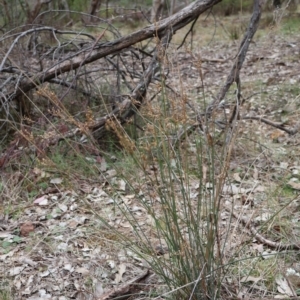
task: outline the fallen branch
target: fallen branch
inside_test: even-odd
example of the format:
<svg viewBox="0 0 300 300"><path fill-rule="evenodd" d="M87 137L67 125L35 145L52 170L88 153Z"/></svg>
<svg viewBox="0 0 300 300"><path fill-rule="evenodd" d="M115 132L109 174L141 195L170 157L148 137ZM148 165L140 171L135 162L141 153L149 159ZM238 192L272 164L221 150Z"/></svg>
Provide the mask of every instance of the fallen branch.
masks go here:
<svg viewBox="0 0 300 300"><path fill-rule="evenodd" d="M252 116L246 116L239 118L242 120L257 120L262 122L266 124L274 127L286 132L291 135L295 135L299 130L299 125L294 128L287 128L284 124L280 123L276 123L267 119L266 119L262 117Z"/></svg>
<svg viewBox="0 0 300 300"><path fill-rule="evenodd" d="M300 244L291 243L285 244L279 242L275 242L268 239L262 236L254 226L252 221L244 217L239 216L236 212L233 211L232 207L229 207L225 205L225 209L231 214L239 221L248 229L249 229L255 239L261 243L271 248L275 249L279 251L290 250L300 250Z"/></svg>
<svg viewBox="0 0 300 300"><path fill-rule="evenodd" d="M99 41L86 44L84 48L68 56L49 67L44 71L37 73L30 77L24 75L19 85L8 88L8 92L0 97L10 101L36 87L57 77L62 74L79 68L87 64L89 64L109 55L115 54L137 43L156 36L159 38L163 37L167 31L172 30L172 34L184 27L198 17L202 13L222 0L199 0L192 3L177 13L154 24L148 26L140 30L128 35L109 42L101 42ZM28 33L24 32L15 39L11 47L4 57L0 65L0 72L9 55L13 48L24 35L28 35ZM48 27L44 29L55 33L59 32L56 29Z"/></svg>

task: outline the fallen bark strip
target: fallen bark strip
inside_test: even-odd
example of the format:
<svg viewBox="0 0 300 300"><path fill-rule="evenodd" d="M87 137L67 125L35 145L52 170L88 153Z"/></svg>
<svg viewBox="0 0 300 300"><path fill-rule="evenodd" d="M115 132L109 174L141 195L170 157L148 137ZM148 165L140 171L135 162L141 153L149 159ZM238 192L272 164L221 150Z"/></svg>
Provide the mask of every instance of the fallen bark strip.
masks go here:
<svg viewBox="0 0 300 300"><path fill-rule="evenodd" d="M105 294L98 298L96 299L98 300L102 300L121 299L126 299L142 290L141 286L145 286L143 284L151 274L149 270L147 270L140 275L124 285Z"/></svg>
<svg viewBox="0 0 300 300"><path fill-rule="evenodd" d="M225 205L225 209L231 214L239 221L248 229L249 229L255 239L261 243L271 248L275 249L279 251L290 250L300 250L300 244L291 243L285 244L279 242L275 242L265 238L258 231L254 226L252 221L245 217L240 217L237 213L233 211L232 207L229 207Z"/></svg>

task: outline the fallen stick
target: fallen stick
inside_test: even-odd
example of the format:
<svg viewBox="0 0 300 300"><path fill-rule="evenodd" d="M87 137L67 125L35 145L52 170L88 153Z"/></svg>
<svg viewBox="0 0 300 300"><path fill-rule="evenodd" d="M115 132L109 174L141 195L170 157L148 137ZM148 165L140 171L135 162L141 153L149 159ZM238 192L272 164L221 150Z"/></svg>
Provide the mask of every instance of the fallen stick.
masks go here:
<svg viewBox="0 0 300 300"><path fill-rule="evenodd" d="M300 244L290 243L286 244L279 242L275 242L268 239L262 236L254 226L252 221L245 217L240 217L237 213L233 211L232 207L229 207L225 205L225 209L230 213L248 229L249 229L255 239L261 243L271 248L275 249L279 251L288 250L300 250Z"/></svg>
<svg viewBox="0 0 300 300"><path fill-rule="evenodd" d="M140 284L145 282L145 281L150 275L151 274L149 270L147 270L132 280L118 288L104 294L96 300L101 300L120 299L126 299L141 290L141 288Z"/></svg>

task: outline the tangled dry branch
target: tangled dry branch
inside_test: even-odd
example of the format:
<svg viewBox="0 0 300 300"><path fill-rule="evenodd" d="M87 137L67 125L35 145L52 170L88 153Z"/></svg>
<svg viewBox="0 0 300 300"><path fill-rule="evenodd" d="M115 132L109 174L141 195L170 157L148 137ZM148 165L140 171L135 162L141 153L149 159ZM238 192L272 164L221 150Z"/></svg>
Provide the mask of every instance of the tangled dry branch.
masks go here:
<svg viewBox="0 0 300 300"><path fill-rule="evenodd" d="M100 59L107 56L110 56L125 50L139 42L155 37L162 38L170 29L174 33L191 22L202 13L222 0L206 0L204 1L196 1L183 9L174 15L126 36L118 38L112 41L103 42L98 38L94 38L88 35L87 36L92 39L92 42L82 42L77 45L77 51L73 51L64 57L59 56L58 59L48 62L47 67L42 68L39 72L29 72L17 63L17 60L12 58L13 54L13 50L22 37L44 31L51 31L55 38L57 34L74 34L79 36L83 33L74 32L70 31L62 32L54 28L46 27L42 27L31 29L16 35L11 45L5 54L0 65L0 73L15 73L19 75L17 84L11 84L6 87L5 91L1 96L2 100L9 101L26 92L42 84L60 76L65 73L75 70ZM41 59L46 60L50 53L56 53L61 47L60 42L57 47L50 49L46 52L40 55ZM1 38L0 43L6 39L12 36ZM9 78L5 82L11 82L14 78Z"/></svg>

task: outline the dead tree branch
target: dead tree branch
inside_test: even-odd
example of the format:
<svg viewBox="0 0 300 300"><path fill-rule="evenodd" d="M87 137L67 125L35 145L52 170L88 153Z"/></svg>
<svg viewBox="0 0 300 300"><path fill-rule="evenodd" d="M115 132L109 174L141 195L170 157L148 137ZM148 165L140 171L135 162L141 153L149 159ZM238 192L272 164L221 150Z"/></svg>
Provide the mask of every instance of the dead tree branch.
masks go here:
<svg viewBox="0 0 300 300"><path fill-rule="evenodd" d="M116 117L121 124L128 121L145 102L148 87L163 61L167 49L174 33L179 29L192 22L202 13L222 0L198 0L186 7L175 15L121 38L111 41L106 41L105 30L96 38L88 35L84 38L83 34L70 31L60 31L50 27L39 27L2 39L12 39L12 43L2 58L0 65L0 74L7 74L14 73L13 77L9 75L11 79L5 80L5 85L0 95L1 103L8 103L47 82L57 84L70 91L75 89L83 95L92 95L77 85L80 75L85 80L90 80L91 85L95 77L88 78L91 67L95 69L95 62L102 58L107 58L100 63L103 70L108 70L107 64L113 65L114 72L121 73L124 83L126 80L125 75L130 73L130 69L123 63L124 67L122 71L115 62L116 56L121 57L120 61L126 61L135 59L144 63L138 71L134 70L136 77L140 79L134 88L127 84L129 92L120 97L115 108L104 116L97 119L93 122L84 125L84 130L89 129L96 138L100 138L105 130L106 121ZM41 66L41 72L36 72L32 67L32 63L27 64L18 64L14 51L18 54L16 47L20 47L23 37L36 33L51 32L57 44L57 48L52 46L36 56L32 55L32 59L36 59ZM65 133L59 132L49 142L39 143L42 152L51 145L64 138L71 137L80 133L82 131L73 129ZM155 37L156 45L154 53L150 55L146 52L137 50L133 46L138 42ZM70 34L75 35L77 39L62 43L57 35ZM101 76L108 74L103 71ZM90 64L90 69L85 69ZM114 63L110 64L113 59Z"/></svg>
<svg viewBox="0 0 300 300"><path fill-rule="evenodd" d="M105 42L98 41L97 44L89 43L82 49L71 55L70 55L50 66L45 70L39 73L29 76L24 75L18 86L9 88L7 93L5 93L4 98L10 101L36 87L62 74L79 68L85 65L96 61L103 57L117 53L139 42L156 36L160 38L165 35L167 30L172 30L174 34L176 31L190 23L202 13L222 0L199 0L192 3L174 15L126 36L117 39L113 41ZM6 53L0 65L0 73L11 51L11 49ZM18 36L11 47L12 49L20 38L25 35L29 34L27 31ZM51 28L44 28L46 30L51 30L54 34L59 32L55 29ZM39 27L40 31L44 29Z"/></svg>
<svg viewBox="0 0 300 300"><path fill-rule="evenodd" d="M227 79L224 85L220 90L214 101L206 108L206 114L207 120L214 109L216 109L225 96L232 84L235 82L237 83L238 91L237 97L239 102L241 88L240 71L243 65L248 50L251 42L257 30L259 22L261 16L262 4L262 0L254 0L254 6L252 16L245 34L241 43L238 50L236 58L227 77ZM188 135L192 133L197 127L204 128L201 119L200 115L202 114L198 113L198 122L192 126L189 127L187 131L177 134L174 145L179 143L183 137ZM238 105L242 104L238 102L234 108L230 120L231 122L233 119L233 117L238 116L237 104Z"/></svg>
<svg viewBox="0 0 300 300"><path fill-rule="evenodd" d="M170 29L163 37L161 41L161 47L157 48L149 65L147 69L144 73L140 81L130 95L127 96L125 100L121 101L123 102L109 114L101 119L96 123L92 125L90 129L97 130L103 129L105 124L107 120L113 117L117 117L121 120L121 124L125 122L135 114L135 111L139 109L144 101L147 91L147 89L155 73L159 66L159 57L165 56L163 55L170 42L172 37L172 32Z"/></svg>
<svg viewBox="0 0 300 300"><path fill-rule="evenodd" d="M229 207L225 206L226 210L230 213L238 220L248 229L249 229L254 238L259 242L273 249L275 249L279 251L292 250L300 250L300 244L294 243L290 243L286 244L278 242L275 242L265 238L264 236L260 234L253 224L253 222L245 217L241 217Z"/></svg>
<svg viewBox="0 0 300 300"><path fill-rule="evenodd" d="M254 116L245 116L240 118L242 120L256 120L264 123L271 126L279 129L286 132L291 135L295 135L299 130L299 126L297 126L294 128L287 128L284 124L280 123L276 123L270 120L266 119L262 117Z"/></svg>
<svg viewBox="0 0 300 300"><path fill-rule="evenodd" d="M262 5L262 0L254 0L254 6L252 16L249 24L245 34L241 43L240 44L237 56L233 64L230 72L224 85L219 92L216 98L208 107L207 112L210 113L224 98L231 85L232 85L235 81L240 88L241 83L240 80L240 71L241 69L251 42L257 30L259 23L261 15Z"/></svg>

